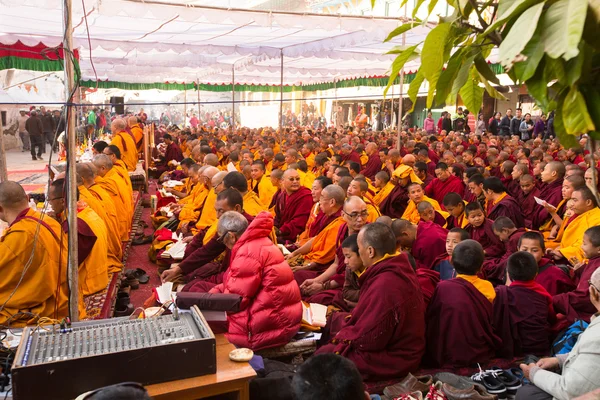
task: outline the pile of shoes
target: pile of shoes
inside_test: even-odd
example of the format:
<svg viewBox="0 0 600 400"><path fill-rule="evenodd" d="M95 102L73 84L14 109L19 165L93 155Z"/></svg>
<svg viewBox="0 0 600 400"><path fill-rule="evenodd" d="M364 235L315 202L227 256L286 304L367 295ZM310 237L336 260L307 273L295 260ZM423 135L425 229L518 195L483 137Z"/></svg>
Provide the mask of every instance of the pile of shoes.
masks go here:
<svg viewBox="0 0 600 400"><path fill-rule="evenodd" d="M451 400L477 400L514 399L517 390L521 387L522 373L519 369L503 370L499 368L492 368L491 370L483 371L473 375L471 379L450 373L442 372L435 375L417 376L410 374L399 383L384 389L382 399L387 400L440 400L444 399Z"/></svg>
<svg viewBox="0 0 600 400"><path fill-rule="evenodd" d="M149 277L143 269L138 268L136 269L130 269L125 271L122 278L115 305L114 317L118 317L129 316L134 312L134 308L130 300L130 291L138 289L140 284L147 284L149 281Z"/></svg>

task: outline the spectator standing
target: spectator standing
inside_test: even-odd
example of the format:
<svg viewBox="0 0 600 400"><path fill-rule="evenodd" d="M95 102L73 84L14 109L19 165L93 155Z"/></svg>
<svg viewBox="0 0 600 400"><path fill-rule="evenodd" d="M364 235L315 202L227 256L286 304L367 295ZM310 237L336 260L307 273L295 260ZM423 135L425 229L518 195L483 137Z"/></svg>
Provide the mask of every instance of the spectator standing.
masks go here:
<svg viewBox="0 0 600 400"><path fill-rule="evenodd" d="M29 118L27 115L27 111L23 109L19 110L20 115L18 118L18 126L19 136L22 142L22 152L29 151L31 147L30 144L29 134L26 128L26 123Z"/></svg>
<svg viewBox="0 0 600 400"><path fill-rule="evenodd" d="M534 129L534 124L529 113L525 114L525 119L521 122L519 130L521 135L521 139L524 141L528 140L532 138L532 132Z"/></svg>
<svg viewBox="0 0 600 400"><path fill-rule="evenodd" d="M447 111L442 122L442 124L443 130L444 130L448 133L453 130L452 122L451 118L451 114L448 112Z"/></svg>
<svg viewBox="0 0 600 400"><path fill-rule="evenodd" d="M437 131L440 132L444 129L443 126L443 121L445 117L446 113L446 111L443 111L440 117L437 122ZM449 131L445 132L448 133L448 132Z"/></svg>
<svg viewBox="0 0 600 400"><path fill-rule="evenodd" d="M548 118L547 123L547 127L546 132L543 138L544 140L550 138L555 138L556 136L554 130L554 118L555 112L551 111Z"/></svg>
<svg viewBox="0 0 600 400"><path fill-rule="evenodd" d="M51 112L47 110L43 107L41 107L40 116L43 128L42 147L42 154L46 153L46 143L49 143L51 150L54 146L54 133L56 129L54 119Z"/></svg>
<svg viewBox="0 0 600 400"><path fill-rule="evenodd" d="M512 111L511 109L507 109L506 114L501 120L499 124L499 130L498 134L502 136L510 136L511 132L510 131L511 122L512 118Z"/></svg>
<svg viewBox="0 0 600 400"><path fill-rule="evenodd" d="M424 121L423 128L428 134L435 134L436 132L436 127L434 119L432 117L432 113L428 111L427 117Z"/></svg>
<svg viewBox="0 0 600 400"><path fill-rule="evenodd" d="M517 108L515 111L515 116L510 122L510 134L513 135L520 136L520 130L521 122L523 121L522 112L521 108Z"/></svg>
<svg viewBox="0 0 600 400"><path fill-rule="evenodd" d="M546 132L546 117L543 113L537 120L535 123L533 131L533 138L538 138L536 137L545 138Z"/></svg>
<svg viewBox="0 0 600 400"><path fill-rule="evenodd" d="M498 135L500 130L499 124L500 124L501 117L501 113L500 112L496 112L489 125L489 130L492 134L493 135Z"/></svg>
<svg viewBox="0 0 600 400"><path fill-rule="evenodd" d="M479 114L478 119L475 125L475 134L478 135L483 135L486 131L486 125L485 123L483 114Z"/></svg>
<svg viewBox="0 0 600 400"><path fill-rule="evenodd" d="M455 132L463 132L465 129L466 122L463 113L462 107L458 107L457 112L457 114L453 122L453 128Z"/></svg>
<svg viewBox="0 0 600 400"><path fill-rule="evenodd" d="M37 111L31 111L29 119L26 121L25 128L29 135L31 145L30 149L32 158L32 160L42 160L42 148L44 147L43 140L43 127L41 119L37 115ZM37 148L37 159L36 156L36 146Z"/></svg>

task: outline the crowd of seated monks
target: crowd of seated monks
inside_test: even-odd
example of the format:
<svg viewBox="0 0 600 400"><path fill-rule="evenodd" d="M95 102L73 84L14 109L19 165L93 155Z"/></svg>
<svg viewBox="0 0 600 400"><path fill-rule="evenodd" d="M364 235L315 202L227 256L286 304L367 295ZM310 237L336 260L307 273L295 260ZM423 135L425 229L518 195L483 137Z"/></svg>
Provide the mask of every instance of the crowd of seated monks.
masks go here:
<svg viewBox="0 0 600 400"><path fill-rule="evenodd" d="M243 297L240 313L228 316L230 342L259 350L288 342L300 327L299 302L326 304L330 312L317 354L335 352L353 361L365 382L399 378L422 367L438 368L472 366L498 357L513 358L527 354L548 355L554 336L577 320L590 321L597 310L589 297L594 294L593 275L600 265L600 214L592 174L599 165L581 148L563 149L558 142L446 132L431 137L422 132L378 133L359 131L257 130L241 129L233 133L217 129L213 131L175 131L165 134L157 174L160 182L179 180L180 186L163 188L160 207L152 218L156 228L150 253L157 262L161 279L183 292L236 293ZM113 144L94 159L93 165L79 165L80 198L98 184L104 191L103 196L94 196L100 203L111 202L118 211L114 219L98 214L103 231L80 216L96 238L127 232L131 209L130 194L116 166L123 153ZM0 194L1 218L12 224L0 244L17 231L32 237L36 221L18 216L28 212L23 191L11 183L12 196ZM35 310L35 315L61 315L62 294L55 282L39 305L19 304L15 295L0 314L6 320L21 309ZM181 234L187 245L183 259L177 262L157 256L171 240L173 233ZM80 279L93 291L108 269L98 270L82 261ZM14 287L22 272L15 270L10 281L2 284L0 299ZM61 201L65 181L54 182L50 201ZM58 222L48 226L61 235L62 208L53 204ZM261 323L251 320L258 303L259 309L272 311ZM81 240L80 255L95 251L82 247L89 241ZM242 254L261 263L240 262ZM15 248L25 245L25 240L16 238ZM0 259L0 269L12 261ZM286 295L273 297L269 289ZM26 285L39 285L33 277ZM80 227L79 237L89 231ZM111 249L108 237L103 248Z"/></svg>

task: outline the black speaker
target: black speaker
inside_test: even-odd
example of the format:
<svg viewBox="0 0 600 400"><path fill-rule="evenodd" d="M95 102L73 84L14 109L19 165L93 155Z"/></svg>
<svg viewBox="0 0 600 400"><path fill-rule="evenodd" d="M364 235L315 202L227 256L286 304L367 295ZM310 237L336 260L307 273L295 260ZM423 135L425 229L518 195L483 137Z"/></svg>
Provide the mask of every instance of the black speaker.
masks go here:
<svg viewBox="0 0 600 400"><path fill-rule="evenodd" d="M115 112L116 114L121 115L125 114L124 101L124 97L111 97L110 99L111 107L111 111Z"/></svg>

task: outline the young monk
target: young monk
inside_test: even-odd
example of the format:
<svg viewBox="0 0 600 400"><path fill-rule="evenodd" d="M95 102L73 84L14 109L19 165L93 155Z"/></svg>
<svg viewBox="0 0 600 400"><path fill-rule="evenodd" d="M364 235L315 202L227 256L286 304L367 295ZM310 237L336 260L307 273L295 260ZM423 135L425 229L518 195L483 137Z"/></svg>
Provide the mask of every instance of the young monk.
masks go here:
<svg viewBox="0 0 600 400"><path fill-rule="evenodd" d="M395 187L393 183L390 181L390 177L388 173L384 171L380 171L375 175L375 179L374 183L377 190L376 194L373 199L373 203L379 208L381 204L388 196Z"/></svg>
<svg viewBox="0 0 600 400"><path fill-rule="evenodd" d="M444 207L449 214L448 218L446 220L447 224L446 227L447 229L460 228L465 228L468 224L468 220L465 216L465 206L466 204L458 193L452 192L444 196L443 203Z"/></svg>
<svg viewBox="0 0 600 400"><path fill-rule="evenodd" d="M404 213L403 212L402 218L408 220L416 225L420 219L419 211L417 210L417 206L422 202L427 202L431 204L436 211L442 215L443 219L445 219L444 214L447 215L447 213L441 211L441 209L437 201L426 196L423 189L421 185L416 183L410 183L407 187L409 199L410 199Z"/></svg>
<svg viewBox="0 0 600 400"><path fill-rule="evenodd" d="M536 185L534 177L528 174L524 174L519 179L520 186L522 194L519 199L523 215L526 228L531 229L532 227L532 223L536 210L537 203L535 201L535 197L539 197L539 189Z"/></svg>
<svg viewBox="0 0 600 400"><path fill-rule="evenodd" d="M358 302L360 289L359 282L359 278L365 270L365 268L358 252L357 233L349 236L343 241L341 246L346 265L346 271L345 280L342 292L343 296L343 299L350 310L354 308Z"/></svg>
<svg viewBox="0 0 600 400"><path fill-rule="evenodd" d="M409 249L416 262L417 269L430 269L434 260L441 254L445 254L445 243L447 234L447 230L432 222L420 221L417 226L404 219L395 219L392 224L392 228L395 235L398 247L402 249Z"/></svg>
<svg viewBox="0 0 600 400"><path fill-rule="evenodd" d="M465 229L470 235L472 239L478 241L484 249L485 261L480 273L483 278L490 280L491 283L499 284L504 281L504 273L494 266L499 258L505 254L505 246L493 232L493 221L485 217L483 209L479 202L474 202L467 205L465 211L469 224Z"/></svg>
<svg viewBox="0 0 600 400"><path fill-rule="evenodd" d="M509 257L507 264L508 279L507 286L502 285L495 288L496 298L494 302L494 328L502 340L501 356L509 358L526 354L546 355L550 347L550 327L555 322L556 317L552 303L552 298L545 288L534 280L538 270L537 262L533 256L527 252L520 251L513 254Z"/></svg>
<svg viewBox="0 0 600 400"><path fill-rule="evenodd" d="M426 313L426 341L427 345L424 363L436 367L453 367L470 366L476 363L485 363L495 356L496 350L501 344L500 339L495 335L492 325L492 305L496 295L491 283L477 277L485 258L482 246L474 240L466 240L456 245L452 254L452 263L457 273L456 278L440 282L435 291Z"/></svg>
<svg viewBox="0 0 600 400"><path fill-rule="evenodd" d="M557 294L569 292L575 289L575 285L570 276L561 269L557 267L551 259L544 257L545 253L544 239L541 233L534 231L524 233L520 238L518 245L518 251L523 251L531 253L538 264L538 273L534 280L547 290L549 294L553 296Z"/></svg>
<svg viewBox="0 0 600 400"><path fill-rule="evenodd" d="M572 292L564 293L553 296L553 302L556 312L565 315L569 323L573 322L577 319L582 319L589 323L591 316L597 311L590 300L589 291L589 282L592 275L600 266L600 226L595 226L586 230L583 238L583 242L581 247L585 255L588 260L586 264L576 265L575 280L578 286Z"/></svg>
<svg viewBox="0 0 600 400"><path fill-rule="evenodd" d="M456 277L456 273L451 261L452 253L457 244L465 240L470 239L469 233L465 230L461 228L452 228L448 233L446 241L446 253L438 257L433 263L432 269L440 273L440 280L448 280Z"/></svg>

